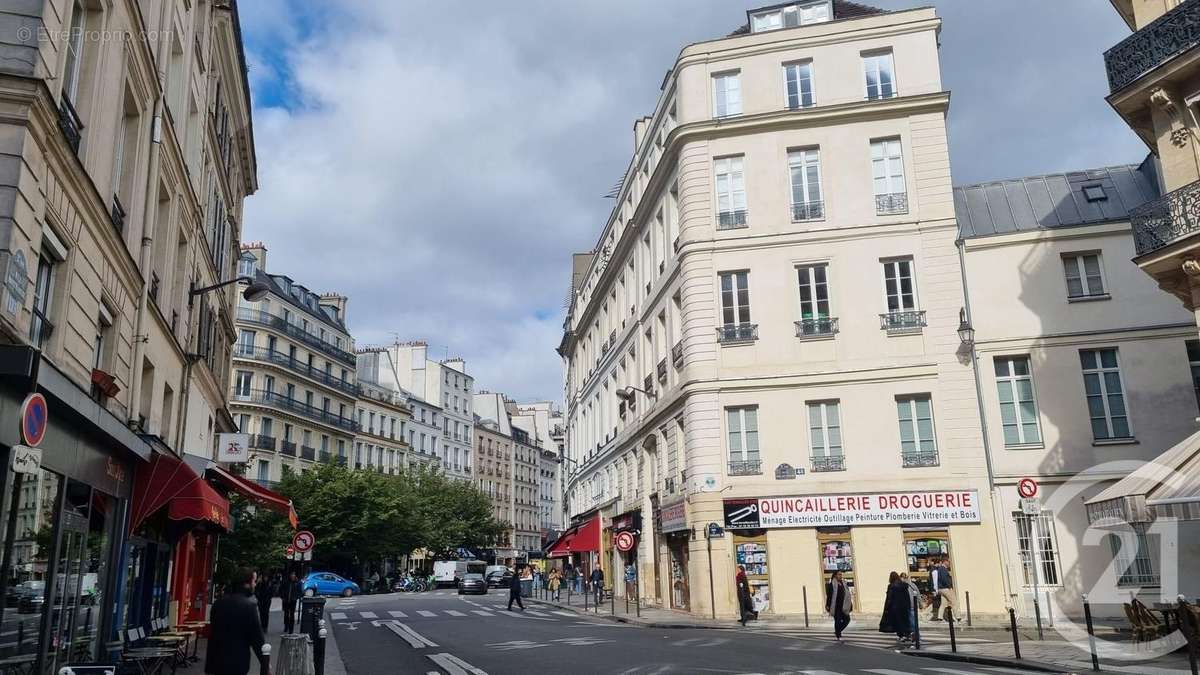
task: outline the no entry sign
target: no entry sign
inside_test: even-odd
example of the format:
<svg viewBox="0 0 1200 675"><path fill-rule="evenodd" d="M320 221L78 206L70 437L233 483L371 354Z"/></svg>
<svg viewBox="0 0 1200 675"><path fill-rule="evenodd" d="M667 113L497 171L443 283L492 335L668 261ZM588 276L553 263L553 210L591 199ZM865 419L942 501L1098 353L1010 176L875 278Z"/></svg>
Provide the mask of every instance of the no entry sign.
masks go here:
<svg viewBox="0 0 1200 675"><path fill-rule="evenodd" d="M1017 487L1019 496L1026 499L1032 499L1037 495L1039 487L1037 482L1031 478L1026 477L1019 480Z"/></svg>
<svg viewBox="0 0 1200 675"><path fill-rule="evenodd" d="M293 538L292 545L296 551L302 553L310 551L313 547L315 543L315 536L308 530L297 532Z"/></svg>
<svg viewBox="0 0 1200 675"><path fill-rule="evenodd" d="M636 545L636 537L630 531L622 531L617 534L615 538L615 544L619 551L626 552L631 551Z"/></svg>

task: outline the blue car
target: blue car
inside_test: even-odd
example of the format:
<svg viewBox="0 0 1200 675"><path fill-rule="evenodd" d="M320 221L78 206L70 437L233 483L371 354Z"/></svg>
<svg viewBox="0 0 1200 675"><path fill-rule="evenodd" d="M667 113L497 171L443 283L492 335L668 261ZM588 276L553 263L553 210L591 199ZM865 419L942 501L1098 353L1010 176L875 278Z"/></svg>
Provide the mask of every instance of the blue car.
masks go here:
<svg viewBox="0 0 1200 675"><path fill-rule="evenodd" d="M361 593L360 588L356 583L343 578L336 574L325 572L312 572L303 578L301 582L304 595L308 597L320 595L350 597Z"/></svg>

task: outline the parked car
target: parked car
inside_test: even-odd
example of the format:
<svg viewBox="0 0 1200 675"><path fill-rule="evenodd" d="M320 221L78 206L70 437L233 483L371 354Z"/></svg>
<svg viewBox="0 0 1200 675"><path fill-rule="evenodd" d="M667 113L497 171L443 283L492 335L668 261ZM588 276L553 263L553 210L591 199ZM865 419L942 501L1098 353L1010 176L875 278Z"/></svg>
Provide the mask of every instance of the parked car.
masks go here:
<svg viewBox="0 0 1200 675"><path fill-rule="evenodd" d="M28 580L9 588L6 594L6 607L19 607L22 598L32 595L42 596L44 592L44 581L38 580Z"/></svg>
<svg viewBox="0 0 1200 675"><path fill-rule="evenodd" d="M303 578L301 582L304 595L310 597L317 595L339 595L343 597L349 597L362 593L359 585L336 574L327 572L312 572Z"/></svg>
<svg viewBox="0 0 1200 675"><path fill-rule="evenodd" d="M506 565L493 565L486 568L485 577L489 586L501 588L507 588L514 573Z"/></svg>
<svg viewBox="0 0 1200 675"><path fill-rule="evenodd" d="M458 592L459 595L468 594L486 594L488 591L488 583L486 582L482 573L468 573L459 581Z"/></svg>

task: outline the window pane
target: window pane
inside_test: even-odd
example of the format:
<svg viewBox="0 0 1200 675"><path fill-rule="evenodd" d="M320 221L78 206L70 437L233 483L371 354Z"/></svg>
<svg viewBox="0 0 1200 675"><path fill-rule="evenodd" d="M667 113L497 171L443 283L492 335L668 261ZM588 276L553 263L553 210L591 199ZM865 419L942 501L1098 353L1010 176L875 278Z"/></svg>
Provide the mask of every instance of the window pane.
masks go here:
<svg viewBox="0 0 1200 675"><path fill-rule="evenodd" d="M1117 353L1115 349L1105 349L1100 351L1100 359L1102 367L1107 368L1117 368Z"/></svg>

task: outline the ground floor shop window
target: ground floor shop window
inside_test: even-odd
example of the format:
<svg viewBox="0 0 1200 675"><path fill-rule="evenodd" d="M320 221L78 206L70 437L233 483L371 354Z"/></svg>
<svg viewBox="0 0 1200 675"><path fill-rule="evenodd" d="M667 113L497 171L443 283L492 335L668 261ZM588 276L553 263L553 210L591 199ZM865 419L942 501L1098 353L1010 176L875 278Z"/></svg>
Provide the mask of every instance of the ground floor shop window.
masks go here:
<svg viewBox="0 0 1200 675"><path fill-rule="evenodd" d="M671 596L671 608L686 610L690 608L690 594L688 582L688 533L678 533L667 534L667 542L669 554Z"/></svg>
<svg viewBox="0 0 1200 675"><path fill-rule="evenodd" d="M846 584L853 589L855 585L854 563L850 533L849 528L840 530L818 531L818 542L824 583L828 584L834 572L841 571Z"/></svg>
<svg viewBox="0 0 1200 675"><path fill-rule="evenodd" d="M770 602L769 571L767 542L765 534L751 537L736 534L734 539L736 564L745 568L752 597L755 611L764 612L769 610Z"/></svg>
<svg viewBox="0 0 1200 675"><path fill-rule="evenodd" d="M950 545L948 532L944 530L913 530L905 529L904 534L904 542L909 578L914 581L924 597L924 605L932 600L931 571L937 560L950 557Z"/></svg>
<svg viewBox="0 0 1200 675"><path fill-rule="evenodd" d="M1058 586L1060 582L1053 517L1052 512L1042 510L1041 514L1030 516L1019 512L1013 514L1017 530L1018 547L1021 558L1025 585L1032 587L1035 582L1041 586Z"/></svg>
<svg viewBox="0 0 1200 675"><path fill-rule="evenodd" d="M5 490L4 501L5 522L0 523L0 544L6 544L5 538L11 534L12 541L3 613L3 635L0 641L0 658L27 658L32 662L38 650L42 610L45 606L46 583L49 577L49 557L52 552L62 476L47 470L43 470L36 474L23 475L17 493L14 527L10 534L7 529L9 510L12 499L12 490ZM9 474L10 482L17 474Z"/></svg>
<svg viewBox="0 0 1200 675"><path fill-rule="evenodd" d="M1132 531L1127 530L1113 533L1108 537L1114 555L1114 569L1118 586L1156 586L1160 584L1159 575L1155 572L1150 539L1147 535L1145 524L1132 524Z"/></svg>

